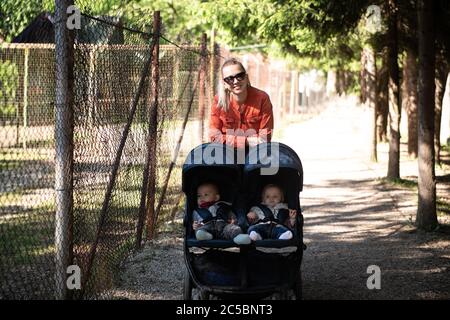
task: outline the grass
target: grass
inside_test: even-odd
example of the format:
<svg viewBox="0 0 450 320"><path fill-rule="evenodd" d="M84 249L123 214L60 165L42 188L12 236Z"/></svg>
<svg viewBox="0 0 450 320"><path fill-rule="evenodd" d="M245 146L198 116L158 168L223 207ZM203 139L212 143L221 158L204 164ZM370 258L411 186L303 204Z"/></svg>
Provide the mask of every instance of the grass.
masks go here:
<svg viewBox="0 0 450 320"><path fill-rule="evenodd" d="M437 215L439 216L446 217L450 217L450 202L448 199L444 198L439 198L436 203L437 209Z"/></svg>
<svg viewBox="0 0 450 320"><path fill-rule="evenodd" d="M394 186L403 187L401 188L416 189L417 187L417 183L416 181L400 178L391 179L389 178L384 177L379 179L381 182L386 183L389 185Z"/></svg>
<svg viewBox="0 0 450 320"><path fill-rule="evenodd" d="M46 256L54 253L54 215L55 209L54 204L44 203L38 206L30 208L25 208L19 213L4 215L0 218L0 263L2 266L7 265L16 266L32 264Z"/></svg>

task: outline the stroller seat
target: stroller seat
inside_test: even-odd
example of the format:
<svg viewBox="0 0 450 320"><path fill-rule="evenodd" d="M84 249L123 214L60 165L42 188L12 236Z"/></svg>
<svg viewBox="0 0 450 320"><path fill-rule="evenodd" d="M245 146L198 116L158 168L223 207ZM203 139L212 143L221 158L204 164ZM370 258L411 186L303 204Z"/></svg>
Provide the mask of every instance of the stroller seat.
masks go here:
<svg viewBox="0 0 450 320"><path fill-rule="evenodd" d="M190 152L182 170L182 189L186 196L184 222L185 233L184 250L186 269L184 284L184 299L191 299L193 288L199 289L203 300L211 293L220 297L248 297L261 298L276 292L294 290L296 298L301 298L301 277L300 268L304 249L303 238L303 217L301 212L299 196L303 183L303 174L300 160L293 150L282 144L273 143L268 146L277 152L267 154L267 157L279 157L278 170L274 175L260 175L260 169L266 167L267 161L254 163L251 159L258 159L260 149L268 147L263 143L247 153L245 164L236 164L234 149L226 145L204 144L197 147ZM216 239L208 240L196 240L193 228L193 213L197 206L197 187L206 182L214 183L220 190L220 200L231 203L233 211L244 234L248 229L247 213L251 207L261 202L261 190L268 183L279 185L284 191L289 208L296 209L298 213L296 226L293 232L294 238L289 240L269 239L255 241L247 245L237 245L231 240Z"/></svg>

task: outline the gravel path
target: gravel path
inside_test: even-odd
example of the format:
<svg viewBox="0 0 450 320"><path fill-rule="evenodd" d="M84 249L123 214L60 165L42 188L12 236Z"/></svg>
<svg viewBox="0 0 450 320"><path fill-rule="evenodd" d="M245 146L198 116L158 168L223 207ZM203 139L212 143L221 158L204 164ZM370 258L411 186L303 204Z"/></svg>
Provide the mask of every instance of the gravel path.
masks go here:
<svg viewBox="0 0 450 320"><path fill-rule="evenodd" d="M301 194L301 201L305 219L305 241L307 245L302 266L305 299L450 299L450 234L448 226L433 234L416 231L412 224L416 213L417 196L414 190L389 184L380 179L386 174L388 146L379 145L379 163L369 163L371 110L355 106L355 102L348 99L338 99L319 116L303 123L290 125L284 132L282 141L296 150L302 160L304 168L304 190ZM119 286L115 291L116 298L137 299L182 299L182 276L184 268L180 228L176 232L162 235L157 241L147 244L145 248L130 258L124 265ZM366 285L369 275L366 269L371 265L377 265L381 271L381 290L369 290ZM417 162L402 155L401 174L409 179L417 176ZM438 184L439 195L448 197L449 188L448 184ZM445 172L436 170L437 176L444 176ZM449 223L448 218L440 218L442 223Z"/></svg>

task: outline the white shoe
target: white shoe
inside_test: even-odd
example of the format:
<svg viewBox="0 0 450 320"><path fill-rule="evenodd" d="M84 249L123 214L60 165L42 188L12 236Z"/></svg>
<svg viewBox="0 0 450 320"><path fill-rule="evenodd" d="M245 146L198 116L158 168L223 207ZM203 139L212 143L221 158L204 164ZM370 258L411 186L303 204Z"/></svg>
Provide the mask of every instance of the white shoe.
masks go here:
<svg viewBox="0 0 450 320"><path fill-rule="evenodd" d="M261 240L262 240L262 237L257 232L253 231L251 231L249 237L250 239L254 241Z"/></svg>
<svg viewBox="0 0 450 320"><path fill-rule="evenodd" d="M280 235L278 239L285 240L289 240L293 238L293 235L291 231L288 231L284 232L284 233Z"/></svg>
<svg viewBox="0 0 450 320"><path fill-rule="evenodd" d="M210 233L206 231L199 229L201 230L197 230L195 234L197 240L209 240L213 239L213 235Z"/></svg>
<svg viewBox="0 0 450 320"><path fill-rule="evenodd" d="M249 235L245 234L240 234L233 238L234 243L238 244L239 245L246 245L250 244L252 240Z"/></svg>

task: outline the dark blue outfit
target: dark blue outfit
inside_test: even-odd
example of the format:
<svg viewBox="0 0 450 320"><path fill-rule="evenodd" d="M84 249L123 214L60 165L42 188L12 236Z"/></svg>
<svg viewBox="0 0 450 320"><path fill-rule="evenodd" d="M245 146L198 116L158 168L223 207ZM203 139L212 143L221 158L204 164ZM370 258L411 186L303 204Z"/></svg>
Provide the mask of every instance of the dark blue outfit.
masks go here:
<svg viewBox="0 0 450 320"><path fill-rule="evenodd" d="M280 223L287 221L289 218L289 211L286 204L280 203L273 210L263 204L256 206L252 207L250 211L255 212L258 216L259 220L250 226L248 230L248 235L253 231L257 232L263 239L277 239L284 233L291 230Z"/></svg>

